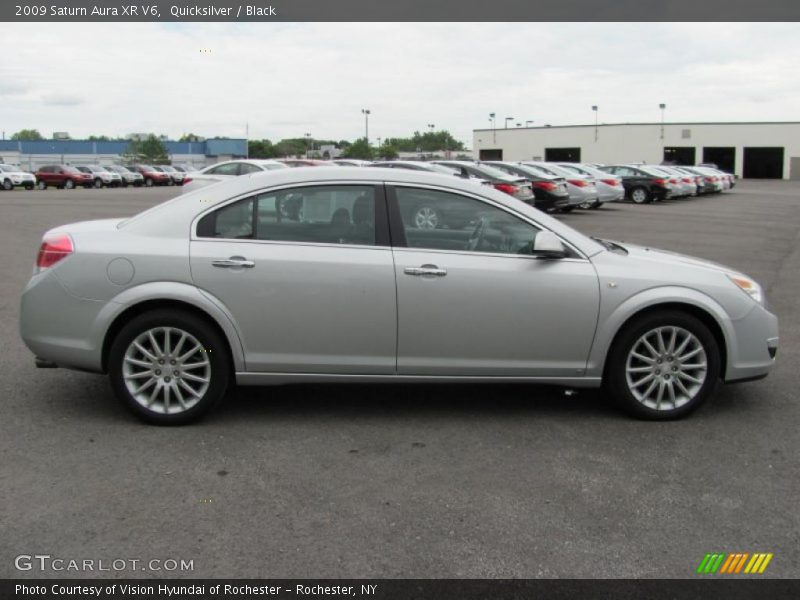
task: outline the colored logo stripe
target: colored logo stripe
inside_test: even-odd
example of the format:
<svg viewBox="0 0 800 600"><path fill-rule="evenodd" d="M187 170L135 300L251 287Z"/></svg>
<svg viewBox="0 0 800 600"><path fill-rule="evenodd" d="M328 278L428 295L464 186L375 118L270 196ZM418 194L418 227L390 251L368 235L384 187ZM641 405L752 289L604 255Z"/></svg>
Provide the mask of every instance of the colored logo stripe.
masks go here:
<svg viewBox="0 0 800 600"><path fill-rule="evenodd" d="M725 574L759 574L764 572L772 557L774 553L731 553L707 553L704 557L697 569L697 574L712 574L716 573Z"/></svg>

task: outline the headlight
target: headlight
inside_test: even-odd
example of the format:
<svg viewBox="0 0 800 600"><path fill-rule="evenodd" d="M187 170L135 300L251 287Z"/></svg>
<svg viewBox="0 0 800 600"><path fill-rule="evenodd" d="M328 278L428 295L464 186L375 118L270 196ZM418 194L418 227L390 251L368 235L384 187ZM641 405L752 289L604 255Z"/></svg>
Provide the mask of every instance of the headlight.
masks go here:
<svg viewBox="0 0 800 600"><path fill-rule="evenodd" d="M728 278L739 288L760 304L764 305L764 296L763 291L760 285L752 279L742 274L728 274Z"/></svg>

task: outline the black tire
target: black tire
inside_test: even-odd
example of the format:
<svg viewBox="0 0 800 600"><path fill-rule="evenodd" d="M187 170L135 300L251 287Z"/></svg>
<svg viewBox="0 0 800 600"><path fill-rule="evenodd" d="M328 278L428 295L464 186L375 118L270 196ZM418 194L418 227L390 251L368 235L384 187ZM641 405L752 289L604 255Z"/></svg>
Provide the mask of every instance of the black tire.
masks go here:
<svg viewBox="0 0 800 600"><path fill-rule="evenodd" d="M127 188L129 184L128 184L127 180L124 180L119 183L120 187Z"/></svg>
<svg viewBox="0 0 800 600"><path fill-rule="evenodd" d="M103 183L101 179L100 178L96 178L93 183L94 188L98 189L103 187Z"/></svg>
<svg viewBox="0 0 800 600"><path fill-rule="evenodd" d="M39 181L37 184L38 189L43 190L47 189L47 183L43 181Z"/></svg>
<svg viewBox="0 0 800 600"><path fill-rule="evenodd" d="M196 421L217 405L225 395L231 380L231 369L228 346L219 333L203 319L190 313L171 309L157 309L137 316L125 325L116 336L110 348L108 358L108 368L110 383L118 399L139 418L149 423L160 425L181 425ZM178 413L155 412L140 404L133 396L126 386L123 375L123 363L126 351L131 343L141 334L158 327L171 327L180 329L194 336L202 345L210 363L210 383L204 394L193 406Z"/></svg>
<svg viewBox="0 0 800 600"><path fill-rule="evenodd" d="M32 184L26 184L25 187L26 190L29 191L33 190L35 186Z"/></svg>
<svg viewBox="0 0 800 600"><path fill-rule="evenodd" d="M629 196L632 201L637 204L644 204L652 202L653 198L652 193L648 189L644 187L638 186L630 190Z"/></svg>
<svg viewBox="0 0 800 600"><path fill-rule="evenodd" d="M75 188L75 184L73 180L69 179L68 178L62 186L66 189L73 189Z"/></svg>
<svg viewBox="0 0 800 600"><path fill-rule="evenodd" d="M144 185L147 187L151 187L155 184L154 183L153 179L149 178L146 178L144 181Z"/></svg>
<svg viewBox="0 0 800 600"><path fill-rule="evenodd" d="M566 206L560 209L561 212L565 213L569 213L573 211L575 207L574 205L569 205L571 206Z"/></svg>
<svg viewBox="0 0 800 600"><path fill-rule="evenodd" d="M647 314L630 322L617 336L607 357L603 386L606 393L624 410L634 417L647 420L669 420L681 418L695 410L712 395L720 380L721 368L721 354L717 343L713 335L706 325L694 316L677 310L664 310ZM647 406L636 398L632 392L627 381L626 368L628 357L635 344L647 333L660 327L678 327L692 334L702 346L706 357L706 366L705 379L693 396L679 406L660 410ZM657 381L671 377L666 360L662 365L652 365L664 374L653 378ZM649 371L642 376L650 376Z"/></svg>
<svg viewBox="0 0 800 600"><path fill-rule="evenodd" d="M8 191L13 190L14 186L10 179L5 179L2 183L2 188L6 191Z"/></svg>

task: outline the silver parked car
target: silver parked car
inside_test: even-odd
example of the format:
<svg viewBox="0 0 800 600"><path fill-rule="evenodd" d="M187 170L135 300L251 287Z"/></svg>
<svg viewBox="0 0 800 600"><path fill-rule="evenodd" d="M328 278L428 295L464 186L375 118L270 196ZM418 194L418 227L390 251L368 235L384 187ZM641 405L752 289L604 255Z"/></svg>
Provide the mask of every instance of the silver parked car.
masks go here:
<svg viewBox="0 0 800 600"><path fill-rule="evenodd" d="M570 171L552 163L545 162L523 161L519 164L521 164L533 167L547 175L554 177L561 177L565 178L570 200L568 205L560 209L567 213L578 206L589 206L598 201L599 197L596 185L593 178Z"/></svg>
<svg viewBox="0 0 800 600"><path fill-rule="evenodd" d="M604 388L630 412L641 418L666 419L687 415L712 393L719 381L731 382L766 377L774 362L778 344L778 321L768 310L760 284L734 269L673 253L590 238L508 194L452 176L412 171L341 167L336 169L285 169L236 178L181 196L127 219L89 221L56 227L44 235L34 272L21 297L20 334L41 367L64 367L108 374L116 395L137 415L150 422L173 425L198 418L222 399L229 384L270 385L293 382L521 382ZM448 228L417 227L410 209L421 201L436 203L450 220Z"/></svg>
<svg viewBox="0 0 800 600"><path fill-rule="evenodd" d="M245 159L220 162L193 173L187 174L183 181L183 192L187 193L198 189L230 178L273 170L289 168L285 163L269 159Z"/></svg>
<svg viewBox="0 0 800 600"><path fill-rule="evenodd" d="M598 196L597 200L591 203L585 203L581 207L595 209L600 207L604 203L622 201L625 197L625 191L621 179L610 174L602 171L592 166L575 163L556 163L561 167L566 170L577 172L577 173L594 179L597 190Z"/></svg>
<svg viewBox="0 0 800 600"><path fill-rule="evenodd" d="M89 175L93 178L93 184L95 188L108 187L118 187L122 185L122 179L120 174L114 171L107 170L106 168L99 165L81 165L75 167L80 171Z"/></svg>
<svg viewBox="0 0 800 600"><path fill-rule="evenodd" d="M130 185L137 187L144 185L144 178L141 173L135 172L121 165L108 165L103 168L109 171L119 174L121 179L121 183L124 188Z"/></svg>

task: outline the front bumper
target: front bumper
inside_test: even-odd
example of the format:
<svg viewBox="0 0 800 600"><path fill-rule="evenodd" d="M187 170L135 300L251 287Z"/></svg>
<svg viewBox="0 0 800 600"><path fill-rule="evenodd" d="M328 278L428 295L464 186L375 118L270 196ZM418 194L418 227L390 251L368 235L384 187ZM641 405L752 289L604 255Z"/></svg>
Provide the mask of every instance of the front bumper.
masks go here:
<svg viewBox="0 0 800 600"><path fill-rule="evenodd" d="M778 318L759 304L744 317L732 322L733 331L735 335L734 339L728 340L728 358L724 381L728 383L757 379L764 377L768 374L775 362L779 343Z"/></svg>

